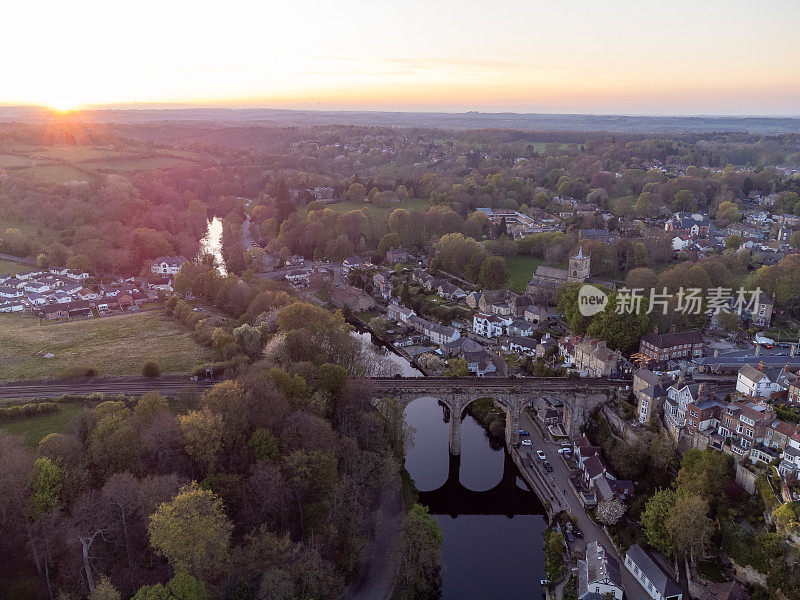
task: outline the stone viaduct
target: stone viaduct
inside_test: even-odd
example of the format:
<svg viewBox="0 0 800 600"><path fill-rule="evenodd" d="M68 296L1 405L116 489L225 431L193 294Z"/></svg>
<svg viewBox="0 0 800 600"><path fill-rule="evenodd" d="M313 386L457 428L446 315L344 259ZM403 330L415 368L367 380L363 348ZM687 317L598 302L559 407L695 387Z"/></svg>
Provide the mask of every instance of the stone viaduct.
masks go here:
<svg viewBox="0 0 800 600"><path fill-rule="evenodd" d="M435 377L409 378L374 378L353 380L351 385L360 389L375 399L392 398L406 405L419 398L432 397L442 402L450 410L449 431L450 454L457 455L461 454L461 427L464 410L470 403L483 398L490 398L506 412L505 440L507 445L513 447L519 443L519 425L521 412L538 398L545 398L563 405L562 417L566 433L572 438L577 436L588 415L598 406L607 401L609 392L624 386L625 382L612 382L605 378L591 379L551 378L439 378Z"/></svg>

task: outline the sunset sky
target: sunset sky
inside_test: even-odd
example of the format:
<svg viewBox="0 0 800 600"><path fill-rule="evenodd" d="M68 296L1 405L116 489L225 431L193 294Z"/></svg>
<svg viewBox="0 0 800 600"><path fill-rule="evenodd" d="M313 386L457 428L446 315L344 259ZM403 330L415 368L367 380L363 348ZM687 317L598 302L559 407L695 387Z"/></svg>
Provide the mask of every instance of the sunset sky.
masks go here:
<svg viewBox="0 0 800 600"><path fill-rule="evenodd" d="M188 2L167 0L121 3L104 1L16 2L4 6L0 105L38 104L63 109L90 106L159 104L337 109L551 112L566 113L800 115L800 0L549 1L483 0L328 1Z"/></svg>

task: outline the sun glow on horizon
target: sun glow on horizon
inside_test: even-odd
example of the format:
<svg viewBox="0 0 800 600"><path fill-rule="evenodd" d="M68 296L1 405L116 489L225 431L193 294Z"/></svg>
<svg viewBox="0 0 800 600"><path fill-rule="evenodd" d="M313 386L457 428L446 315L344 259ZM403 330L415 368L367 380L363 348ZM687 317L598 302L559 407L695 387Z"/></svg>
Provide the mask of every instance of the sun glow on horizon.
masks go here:
<svg viewBox="0 0 800 600"><path fill-rule="evenodd" d="M636 0L575 0L567 5L527 0L498 0L488 21L484 4L475 0L408 0L403 4L349 0L333 3L304 0L295 3L231 0L229 9L222 12L184 1L143 0L123 15L99 0L76 0L51 6L43 23L33 3L11 3L7 22L17 24L0 35L0 51L5 57L0 104L44 105L60 113L102 107L168 104L332 109L551 112L593 112L639 114L800 114L800 51L793 28L800 19L800 4L794 0L771 0L771 10L757 10L752 0L673 0L670 11ZM744 31L770 31L756 43L742 43Z"/></svg>

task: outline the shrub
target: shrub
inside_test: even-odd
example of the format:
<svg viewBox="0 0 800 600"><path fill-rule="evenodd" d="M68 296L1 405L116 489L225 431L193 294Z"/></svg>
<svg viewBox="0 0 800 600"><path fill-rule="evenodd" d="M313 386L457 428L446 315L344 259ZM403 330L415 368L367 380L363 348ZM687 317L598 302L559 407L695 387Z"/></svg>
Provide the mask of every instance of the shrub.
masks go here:
<svg viewBox="0 0 800 600"><path fill-rule="evenodd" d="M158 378L161 374L159 365L153 361L146 361L142 367L141 372L144 377L151 378Z"/></svg>
<svg viewBox="0 0 800 600"><path fill-rule="evenodd" d="M30 403L28 404L0 407L0 423L1 423L58 412L59 408L57 404L52 402L44 402L40 403Z"/></svg>
<svg viewBox="0 0 800 600"><path fill-rule="evenodd" d="M99 373L99 369L94 367L74 366L63 370L58 375L59 378L70 379L91 378L96 377Z"/></svg>

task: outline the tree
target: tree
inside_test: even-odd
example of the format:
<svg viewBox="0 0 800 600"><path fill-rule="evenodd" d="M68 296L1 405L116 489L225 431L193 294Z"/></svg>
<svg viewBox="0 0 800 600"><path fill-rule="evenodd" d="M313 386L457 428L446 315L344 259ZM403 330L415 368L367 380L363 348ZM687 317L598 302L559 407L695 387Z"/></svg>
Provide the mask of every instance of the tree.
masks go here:
<svg viewBox="0 0 800 600"><path fill-rule="evenodd" d="M626 510L625 506L617 499L603 500L598 504L596 512L598 519L603 523L607 525L615 525L624 514Z"/></svg>
<svg viewBox="0 0 800 600"><path fill-rule="evenodd" d="M398 233L394 232L390 232L382 237L378 246L378 253L385 254L389 250L393 248L400 248L400 238Z"/></svg>
<svg viewBox="0 0 800 600"><path fill-rule="evenodd" d="M683 189L677 192L674 196L671 205L673 210L677 212L688 211L693 208L694 200L694 195L691 191Z"/></svg>
<svg viewBox="0 0 800 600"><path fill-rule="evenodd" d="M278 459L280 455L279 443L277 438L269 429L263 428L259 428L254 431L249 440L248 444L251 449L256 460L261 461L274 461Z"/></svg>
<svg viewBox="0 0 800 600"><path fill-rule="evenodd" d="M716 219L719 224L724 226L742 220L738 209L738 205L730 201L722 201L717 208Z"/></svg>
<svg viewBox="0 0 800 600"><path fill-rule="evenodd" d="M683 493L697 495L704 499L713 505L721 500L726 483L731 479L733 471L733 458L729 455L708 449L702 450L692 448L686 452L683 457L676 481L677 489Z"/></svg>
<svg viewBox="0 0 800 600"><path fill-rule="evenodd" d="M348 201L356 203L362 202L366 194L366 190L364 185L360 183L351 183L348 188L346 193L346 197Z"/></svg>
<svg viewBox="0 0 800 600"><path fill-rule="evenodd" d="M67 258L66 265L68 269L80 272L88 272L91 268L89 257L84 254L75 254Z"/></svg>
<svg viewBox="0 0 800 600"><path fill-rule="evenodd" d="M674 549L670 530L667 526L667 521L676 502L676 493L672 490L658 490L647 502L640 519L647 542L658 551L666 555L672 555Z"/></svg>
<svg viewBox="0 0 800 600"><path fill-rule="evenodd" d="M128 573L131 589L134 589L133 556L131 533L131 521L138 508L139 482L129 473L115 473L109 477L102 489L103 496L108 503L112 514L118 521L122 534L123 544L125 548L128 567Z"/></svg>
<svg viewBox="0 0 800 600"><path fill-rule="evenodd" d="M212 577L223 571L228 554L231 533L234 526L225 513L221 500L210 491L200 488L193 482L190 486L183 486L177 496L170 501L162 503L151 517L148 528L151 544L158 554L165 557L176 572L191 575L199 578Z"/></svg>
<svg viewBox="0 0 800 600"><path fill-rule="evenodd" d="M193 459L202 465L209 471L214 467L218 453L222 446L223 424L222 417L206 409L200 411L194 410L177 417L178 426L182 434L186 453Z"/></svg>
<svg viewBox="0 0 800 600"><path fill-rule="evenodd" d="M189 575L184 573L176 573L174 577L164 585L160 583L140 588L138 592L133 596L132 600L207 600L208 596L204 583Z"/></svg>
<svg viewBox="0 0 800 600"><path fill-rule="evenodd" d="M791 246L795 248L800 248L800 231L794 231L789 237L788 241Z"/></svg>
<svg viewBox="0 0 800 600"><path fill-rule="evenodd" d="M742 239L739 235L731 234L726 239L726 249L731 250L737 250L742 244Z"/></svg>
<svg viewBox="0 0 800 600"><path fill-rule="evenodd" d="M134 409L134 414L145 422L151 422L159 414L168 410L168 400L157 391L150 391L140 397Z"/></svg>
<svg viewBox="0 0 800 600"><path fill-rule="evenodd" d="M695 553L708 545L712 533L711 520L707 517L709 506L707 501L697 496L689 495L683 496L679 495L676 499L674 504L665 523L666 529L670 535L672 546L680 553L688 554L692 563L694 562Z"/></svg>
<svg viewBox="0 0 800 600"><path fill-rule="evenodd" d="M121 594L114 586L110 579L106 575L102 575L99 582L90 596L90 600L121 600Z"/></svg>
<svg viewBox="0 0 800 600"><path fill-rule="evenodd" d="M60 504L60 499L63 482L63 472L53 461L48 458L40 458L35 461L33 470L32 485L33 494L31 500L31 507L34 514L38 515L51 512Z"/></svg>
<svg viewBox="0 0 800 600"><path fill-rule="evenodd" d="M462 358L452 358L447 361L448 365L443 374L447 377L465 377L469 375L467 362Z"/></svg>
<svg viewBox="0 0 800 600"><path fill-rule="evenodd" d="M405 596L422 600L435 599L440 597L441 575L440 559L443 536L435 520L430 516L427 507L415 503L411 509L403 518L398 551L400 578Z"/></svg>
<svg viewBox="0 0 800 600"><path fill-rule="evenodd" d="M141 372L143 377L150 378L157 378L161 376L160 368L156 362L152 361L148 361L143 364Z"/></svg>
<svg viewBox="0 0 800 600"><path fill-rule="evenodd" d="M504 258L497 256L493 256L486 259L481 266L479 278L479 282L482 286L491 289L501 288L509 279L509 274L506 262Z"/></svg>

